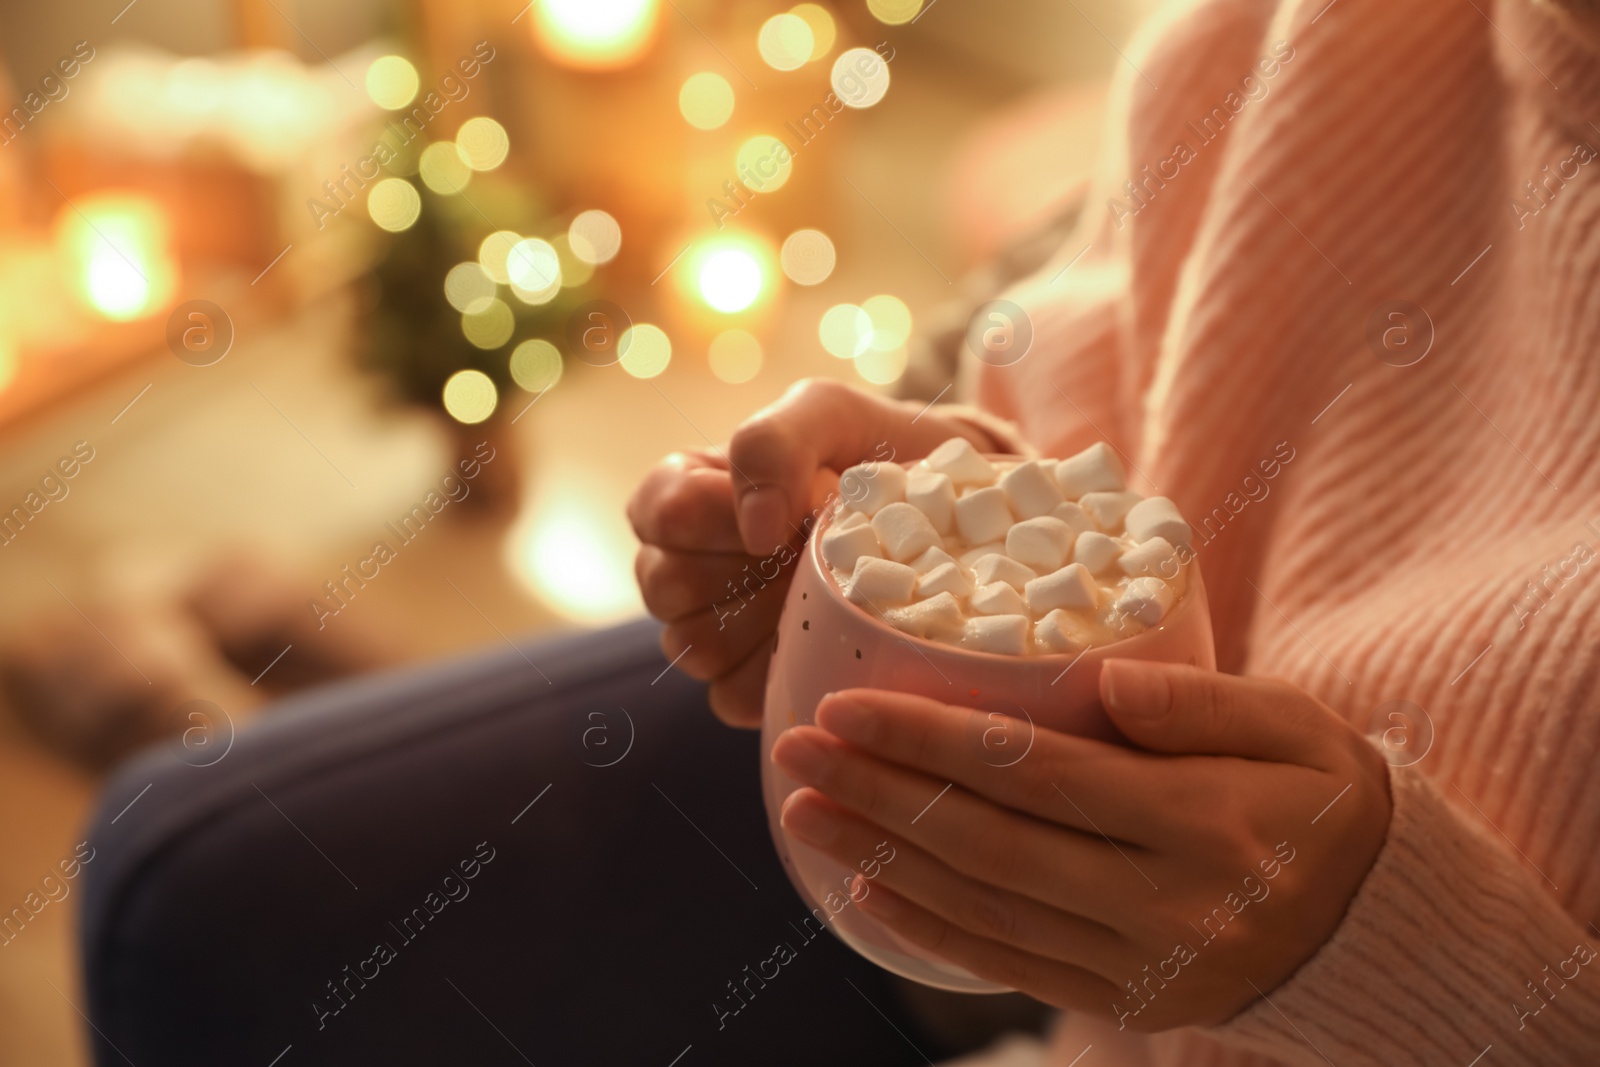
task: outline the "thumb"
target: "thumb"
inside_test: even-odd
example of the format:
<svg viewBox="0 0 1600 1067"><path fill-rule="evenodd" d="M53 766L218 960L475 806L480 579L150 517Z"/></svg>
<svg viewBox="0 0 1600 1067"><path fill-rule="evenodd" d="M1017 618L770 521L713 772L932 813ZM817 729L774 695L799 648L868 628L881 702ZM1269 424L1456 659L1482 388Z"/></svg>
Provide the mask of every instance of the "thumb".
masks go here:
<svg viewBox="0 0 1600 1067"><path fill-rule="evenodd" d="M1149 750L1168 753L1232 756L1332 770L1338 759L1327 742L1334 731L1349 731L1349 726L1332 711L1298 688L1276 680L1229 675L1188 666L1126 659L1112 659L1103 663L1099 679L1102 702L1115 725L1133 742Z"/></svg>

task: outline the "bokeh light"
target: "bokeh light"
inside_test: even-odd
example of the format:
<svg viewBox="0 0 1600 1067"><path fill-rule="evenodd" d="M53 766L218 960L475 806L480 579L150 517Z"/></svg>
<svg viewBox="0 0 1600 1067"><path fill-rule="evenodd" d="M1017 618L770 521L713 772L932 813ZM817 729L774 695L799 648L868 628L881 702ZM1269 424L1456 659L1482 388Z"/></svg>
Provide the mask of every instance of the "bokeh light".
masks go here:
<svg viewBox="0 0 1600 1067"><path fill-rule="evenodd" d="M368 195L367 208L370 218L381 228L391 232L399 232L407 229L415 223L420 214L421 204L420 195L410 182L400 178L385 178L374 185Z"/></svg>
<svg viewBox="0 0 1600 1067"><path fill-rule="evenodd" d="M743 183L752 191L765 193L777 190L786 183L792 171L792 154L784 142L773 136L762 134L747 140L739 149L736 158L736 169Z"/></svg>
<svg viewBox="0 0 1600 1067"><path fill-rule="evenodd" d="M455 143L466 165L476 171L489 171L497 168L504 162L509 152L509 137L503 126L492 118L481 116L467 119L457 132Z"/></svg>
<svg viewBox="0 0 1600 1067"><path fill-rule="evenodd" d="M891 25L900 25L912 21L923 8L922 0L867 0L868 9L878 20Z"/></svg>
<svg viewBox="0 0 1600 1067"><path fill-rule="evenodd" d="M800 18L806 22L813 35L813 46L809 60L816 61L826 57L834 46L837 34L836 24L830 12L820 4L812 3L802 3L792 8L790 13Z"/></svg>
<svg viewBox="0 0 1600 1067"><path fill-rule="evenodd" d="M550 243L540 238L527 238L518 242L507 255L506 266L510 284L526 291L536 293L561 284L561 272L559 255Z"/></svg>
<svg viewBox="0 0 1600 1067"><path fill-rule="evenodd" d="M638 615L643 611L630 561L637 545L620 510L593 501L594 471L566 470L552 473L540 495L550 503L535 510L531 520L521 524L506 543L512 571L558 613L579 623L599 625Z"/></svg>
<svg viewBox="0 0 1600 1067"><path fill-rule="evenodd" d="M763 351L759 340L752 334L744 330L732 329L718 334L709 344L708 361L712 371L718 379L731 384L740 384L755 378L763 366Z"/></svg>
<svg viewBox="0 0 1600 1067"><path fill-rule="evenodd" d="M871 318L863 308L852 304L841 304L828 309L821 318L819 325L819 337L825 350L835 357L843 359L853 359L870 349L874 330Z"/></svg>
<svg viewBox="0 0 1600 1067"><path fill-rule="evenodd" d="M554 386L561 378L565 364L558 349L551 342L541 339L531 339L520 343L513 350L509 363L510 372L517 385L524 390L537 393Z"/></svg>
<svg viewBox="0 0 1600 1067"><path fill-rule="evenodd" d="M59 220L58 240L71 266L72 276L81 298L98 314L116 321L129 321L151 313L166 303L176 284L176 268L172 260L168 224L157 203L137 194L107 193L83 198L74 206L63 207Z"/></svg>
<svg viewBox="0 0 1600 1067"><path fill-rule="evenodd" d="M728 247L711 252L701 263L698 275L698 289L705 302L714 309L726 313L733 313L745 310L757 299L763 288L763 272L761 264L750 251L739 247Z"/></svg>
<svg viewBox="0 0 1600 1067"><path fill-rule="evenodd" d="M570 66L594 69L610 69L622 66L638 58L649 44L656 24L659 6L657 0L539 0L532 5L534 33L544 50L556 60Z"/></svg>
<svg viewBox="0 0 1600 1067"><path fill-rule="evenodd" d="M791 71L799 68L810 60L815 43L814 35L807 21L792 13L784 13L769 18L763 25L758 36L758 49L764 61L778 71Z"/></svg>
<svg viewBox="0 0 1600 1067"><path fill-rule="evenodd" d="M879 351L887 351L904 345L909 339L912 327L912 316L908 307L901 300L891 295L884 294L870 297L860 305L870 318L873 329L871 347Z"/></svg>
<svg viewBox="0 0 1600 1067"><path fill-rule="evenodd" d="M620 251L623 235L616 219L605 211L592 209L583 212L574 218L569 227L568 235L573 254L586 263L598 265L611 261Z"/></svg>
<svg viewBox="0 0 1600 1067"><path fill-rule="evenodd" d="M467 424L481 423L492 415L498 403L498 393L493 381L481 371L468 369L456 372L446 382L442 391L443 404L447 412L457 421Z"/></svg>
<svg viewBox="0 0 1600 1067"><path fill-rule="evenodd" d="M444 283L444 290L447 301L458 311L465 313L482 312L496 296L496 285L478 262L462 262L453 267L447 274Z"/></svg>
<svg viewBox="0 0 1600 1067"><path fill-rule="evenodd" d="M409 104L416 96L420 83L416 69L406 58L396 55L386 55L373 61L366 72L365 83L369 97L380 107L390 110L398 110Z"/></svg>
<svg viewBox="0 0 1600 1067"><path fill-rule="evenodd" d="M559 234L550 241L558 257L559 283L562 288L572 288L586 284L594 276L595 268L593 264L577 255L572 246L571 240L568 234Z"/></svg>
<svg viewBox="0 0 1600 1067"><path fill-rule="evenodd" d="M713 72L698 72L684 81L679 94L679 109L685 120L697 128L704 130L716 129L725 124L732 115L735 104L734 91L726 79Z"/></svg>
<svg viewBox="0 0 1600 1067"><path fill-rule="evenodd" d="M665 332L657 326L647 323L637 323L627 330L619 340L620 364L625 372L636 378L645 379L654 378L666 370L671 358L671 343Z"/></svg>
<svg viewBox="0 0 1600 1067"><path fill-rule="evenodd" d="M809 286L819 284L830 276L836 264L836 252L833 244L826 234L814 229L807 229L794 232L784 241L780 253L780 263L785 274L797 284Z"/></svg>
<svg viewBox="0 0 1600 1067"><path fill-rule="evenodd" d="M419 165L419 173L424 184L434 192L445 195L454 195L471 181L472 170L455 142L441 141L429 145L422 152Z"/></svg>
<svg viewBox="0 0 1600 1067"><path fill-rule="evenodd" d="M476 347L487 350L499 348L509 341L515 328L515 319L510 307L503 300L493 298L479 310L462 314L462 330L467 340Z"/></svg>
<svg viewBox="0 0 1600 1067"><path fill-rule="evenodd" d="M507 260L512 250L523 238L516 231L500 230L490 234L480 243L478 261L490 278L500 284L510 284L511 279L507 269Z"/></svg>
<svg viewBox="0 0 1600 1067"><path fill-rule="evenodd" d="M909 359L906 346L902 345L886 350L870 349L856 358L854 364L856 371L864 380L877 385L888 385L898 380L904 373Z"/></svg>
<svg viewBox="0 0 1600 1067"><path fill-rule="evenodd" d="M872 49L857 47L842 52L831 69L830 79L833 90L842 102L853 108L868 108L880 102L888 91L890 80L888 64Z"/></svg>

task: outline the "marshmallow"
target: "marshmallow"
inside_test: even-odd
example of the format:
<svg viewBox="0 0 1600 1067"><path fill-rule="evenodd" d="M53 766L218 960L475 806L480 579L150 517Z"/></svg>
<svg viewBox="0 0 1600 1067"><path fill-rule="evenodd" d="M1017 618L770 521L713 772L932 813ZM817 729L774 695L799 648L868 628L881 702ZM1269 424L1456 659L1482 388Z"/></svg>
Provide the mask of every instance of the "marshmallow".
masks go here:
<svg viewBox="0 0 1600 1067"><path fill-rule="evenodd" d="M1095 630L1089 623L1075 613L1056 608L1047 614L1033 626L1035 641L1044 651L1053 653L1076 652L1093 644L1095 639Z"/></svg>
<svg viewBox="0 0 1600 1067"><path fill-rule="evenodd" d="M957 560L965 567L972 567L985 556L993 554L1004 555L1005 547L1002 542L992 542L976 546L962 553Z"/></svg>
<svg viewBox="0 0 1600 1067"><path fill-rule="evenodd" d="M855 465L840 473L839 494L855 508L871 516L888 504L904 500L907 472L903 467L891 462L873 462Z"/></svg>
<svg viewBox="0 0 1600 1067"><path fill-rule="evenodd" d="M960 642L963 647L979 651L1003 654L1020 655L1027 651L1029 620L1027 616L1019 614L1008 614L968 619Z"/></svg>
<svg viewBox="0 0 1600 1067"><path fill-rule="evenodd" d="M1075 561L1081 563L1092 573L1098 575L1107 569L1123 552L1123 545L1108 535L1095 531L1086 531L1079 534L1075 543L1073 557Z"/></svg>
<svg viewBox="0 0 1600 1067"><path fill-rule="evenodd" d="M822 534L820 547L823 558L830 566L840 571L853 571L859 559L870 557L881 557L881 551L876 533L869 524L859 524L852 526L832 525Z"/></svg>
<svg viewBox="0 0 1600 1067"><path fill-rule="evenodd" d="M956 524L963 539L970 543L981 543L1003 540L1013 521L1003 490L995 485L977 490L958 499L955 505Z"/></svg>
<svg viewBox="0 0 1600 1067"><path fill-rule="evenodd" d="M991 485L995 478L995 468L964 438L957 437L947 440L932 451L921 462L934 471L947 475L955 485Z"/></svg>
<svg viewBox="0 0 1600 1067"><path fill-rule="evenodd" d="M1056 608L1094 608L1096 604L1096 585L1087 569L1081 563L1072 563L1052 573L1026 583L1024 591L1031 614L1036 618Z"/></svg>
<svg viewBox="0 0 1600 1067"><path fill-rule="evenodd" d="M845 596L853 602L873 610L882 611L891 607L903 606L911 601L916 581L916 573L910 566L876 557L862 556L857 561Z"/></svg>
<svg viewBox="0 0 1600 1067"><path fill-rule="evenodd" d="M979 584L985 585L997 581L1004 582L1015 589L1020 591L1028 581L1038 577L1037 572L1022 563L999 552L984 555L971 564L974 578Z"/></svg>
<svg viewBox="0 0 1600 1067"><path fill-rule="evenodd" d="M1125 488L1125 478L1121 461L1106 442L1098 442L1081 452L1056 464L1054 476L1067 499L1078 499L1087 493L1099 491L1117 491Z"/></svg>
<svg viewBox="0 0 1600 1067"><path fill-rule="evenodd" d="M931 547L942 547L942 540L926 516L916 506L903 502L886 504L873 518L871 525L888 557L898 562L910 562Z"/></svg>
<svg viewBox="0 0 1600 1067"><path fill-rule="evenodd" d="M942 564L955 562L954 558L942 547L935 546L928 549L910 563L913 568L919 575L925 574Z"/></svg>
<svg viewBox="0 0 1600 1067"><path fill-rule="evenodd" d="M949 594L959 597L969 596L973 591L972 583L958 565L953 562L941 564L920 577L917 582L915 591L918 598L928 598L943 594Z"/></svg>
<svg viewBox="0 0 1600 1067"><path fill-rule="evenodd" d="M870 523L870 517L862 512L851 509L844 512L832 525L837 529L848 529Z"/></svg>
<svg viewBox="0 0 1600 1067"><path fill-rule="evenodd" d="M1073 549L1073 529L1066 523L1049 515L1025 520L1012 526L1006 536L1006 552L1012 559L1037 571L1047 573L1063 566Z"/></svg>
<svg viewBox="0 0 1600 1067"><path fill-rule="evenodd" d="M1134 577L1151 575L1171 580L1177 578L1178 568L1175 549L1164 538L1154 537L1121 554L1119 564L1125 573Z"/></svg>
<svg viewBox="0 0 1600 1067"><path fill-rule="evenodd" d="M956 495L953 483L948 475L927 469L919 469L909 472L905 489L905 500L922 511L939 533L948 535L953 529Z"/></svg>
<svg viewBox="0 0 1600 1067"><path fill-rule="evenodd" d="M1018 464L1000 476L998 483L1005 492L1012 511L1020 518L1029 519L1049 514L1052 509L1063 501L1062 493L1054 477L1040 461L1032 460Z"/></svg>
<svg viewBox="0 0 1600 1067"><path fill-rule="evenodd" d="M1090 515L1101 529L1113 533L1122 522L1125 515L1141 498L1138 493L1122 491L1123 492L1090 492L1080 498L1080 504Z"/></svg>
<svg viewBox="0 0 1600 1067"><path fill-rule="evenodd" d="M958 600L947 591L933 597L905 607L890 608L884 612L883 620L905 633L924 638L953 636L961 634L964 629L965 617Z"/></svg>
<svg viewBox="0 0 1600 1067"><path fill-rule="evenodd" d="M1028 607L1021 594L1009 584L997 581L980 587L971 595L970 604L973 611L983 615L1005 615L1026 613Z"/></svg>
<svg viewBox="0 0 1600 1067"><path fill-rule="evenodd" d="M1156 577L1139 577L1130 581L1114 604L1116 610L1148 627L1159 623L1171 607L1175 598L1171 586Z"/></svg>
<svg viewBox="0 0 1600 1067"><path fill-rule="evenodd" d="M1133 505L1124 517L1125 526L1129 535L1138 542L1160 537L1173 546L1187 546L1191 543L1192 531L1174 503L1166 497L1150 497Z"/></svg>
<svg viewBox="0 0 1600 1067"><path fill-rule="evenodd" d="M1050 515L1067 523L1076 535L1096 528L1094 521L1085 509L1077 503L1072 501L1067 501L1058 505L1051 511Z"/></svg>

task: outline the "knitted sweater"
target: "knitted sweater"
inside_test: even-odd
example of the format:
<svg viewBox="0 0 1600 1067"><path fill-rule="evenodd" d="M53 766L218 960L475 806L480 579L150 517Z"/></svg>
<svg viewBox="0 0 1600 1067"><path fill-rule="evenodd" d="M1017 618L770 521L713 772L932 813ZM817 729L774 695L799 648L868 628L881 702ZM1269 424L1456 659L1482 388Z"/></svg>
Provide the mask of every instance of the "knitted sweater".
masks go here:
<svg viewBox="0 0 1600 1067"><path fill-rule="evenodd" d="M1104 436L1121 451L1144 489L1174 497L1195 527L1223 671L1288 678L1367 731L1391 729L1407 765L1392 769L1393 816L1385 845L1332 938L1291 977L1223 1026L1145 1036L1069 1012L1061 1021L1047 1062L1117 1065L1546 1065L1600 1062L1600 394L1600 16L1528 0L1204 0L1167 11L1128 50L1113 97L1112 138L1080 232L1039 275L1007 294L1032 320L1033 346L1018 362L978 367L978 400L1047 454L1064 455Z"/></svg>

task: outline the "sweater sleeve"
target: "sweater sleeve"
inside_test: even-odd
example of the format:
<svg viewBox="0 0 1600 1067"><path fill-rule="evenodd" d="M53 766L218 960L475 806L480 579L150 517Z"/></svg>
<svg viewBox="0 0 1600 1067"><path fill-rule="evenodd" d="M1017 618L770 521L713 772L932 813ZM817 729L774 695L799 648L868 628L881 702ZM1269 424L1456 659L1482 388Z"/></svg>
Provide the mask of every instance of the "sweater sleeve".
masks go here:
<svg viewBox="0 0 1600 1067"><path fill-rule="evenodd" d="M1206 1032L1226 1043L1265 1053L1288 1064L1382 1067L1403 1063L1540 1067L1600 1061L1600 936L1561 907L1541 874L1465 803L1457 807L1416 768L1395 768L1391 774L1393 810L1386 843L1332 938L1288 980L1227 1023Z"/></svg>

